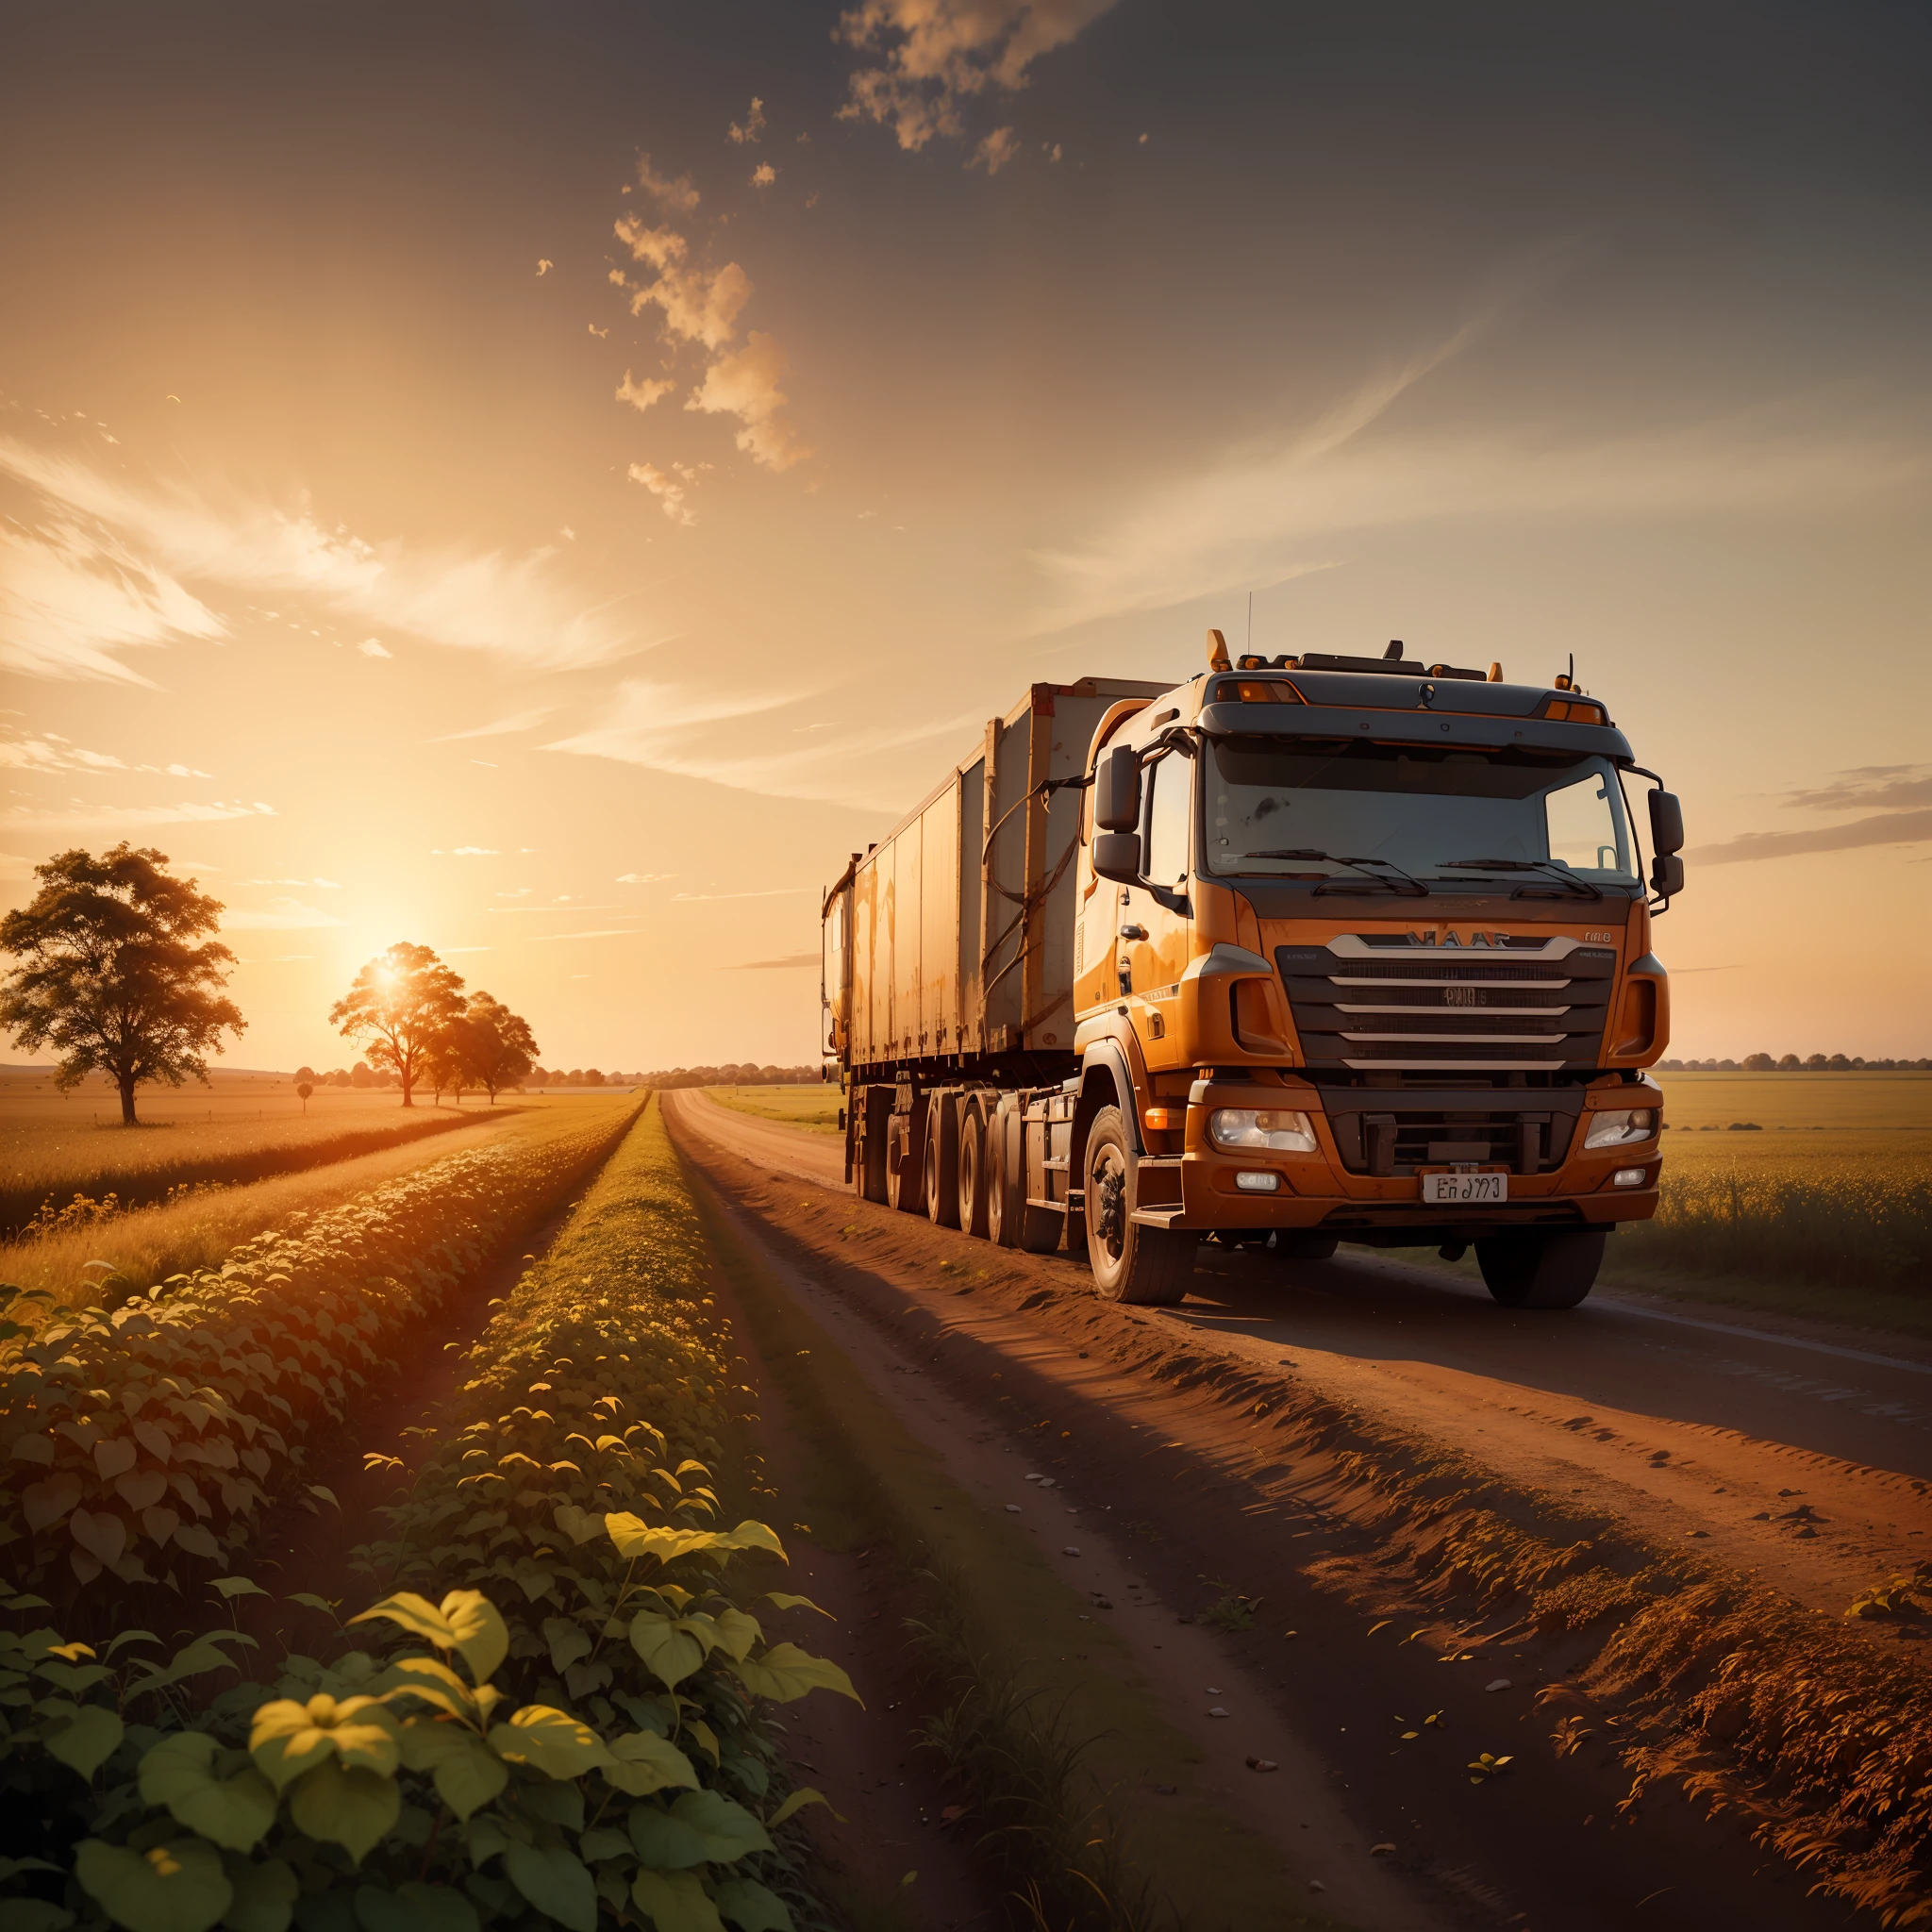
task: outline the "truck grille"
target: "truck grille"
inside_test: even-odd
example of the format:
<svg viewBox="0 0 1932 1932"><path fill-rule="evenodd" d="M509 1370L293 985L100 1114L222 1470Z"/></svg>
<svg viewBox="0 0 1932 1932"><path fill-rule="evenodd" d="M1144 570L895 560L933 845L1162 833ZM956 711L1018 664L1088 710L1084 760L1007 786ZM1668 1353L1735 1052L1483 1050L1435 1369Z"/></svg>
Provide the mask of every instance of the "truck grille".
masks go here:
<svg viewBox="0 0 1932 1932"><path fill-rule="evenodd" d="M1330 1124L1344 1168L1353 1173L1385 1176L1411 1174L1424 1167L1451 1167L1467 1162L1529 1175L1559 1167L1569 1149L1574 1124L1574 1111L1558 1107L1543 1112L1498 1111L1485 1112L1398 1109L1386 1112L1330 1111Z"/></svg>
<svg viewBox="0 0 1932 1932"><path fill-rule="evenodd" d="M1498 935L1495 946L1438 946L1400 935L1340 935L1325 946L1281 946L1275 954L1307 1061L1311 1068L1440 1072L1562 1072L1598 1065L1616 965L1614 949L1586 945L1569 937L1520 938Z"/></svg>

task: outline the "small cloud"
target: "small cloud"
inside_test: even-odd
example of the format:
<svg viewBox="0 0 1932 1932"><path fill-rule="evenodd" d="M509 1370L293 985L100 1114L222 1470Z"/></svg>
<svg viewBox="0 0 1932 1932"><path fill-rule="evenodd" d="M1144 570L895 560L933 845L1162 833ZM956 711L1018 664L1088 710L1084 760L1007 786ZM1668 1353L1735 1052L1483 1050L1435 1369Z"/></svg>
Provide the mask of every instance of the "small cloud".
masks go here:
<svg viewBox="0 0 1932 1932"><path fill-rule="evenodd" d="M988 134L977 145L965 166L969 169L984 166L990 176L996 174L1018 156L1020 143L1011 126L1003 126Z"/></svg>
<svg viewBox="0 0 1932 1932"><path fill-rule="evenodd" d="M552 706L543 706L476 726L451 732L425 741L432 743L461 741L512 734L530 729L550 716L556 708Z"/></svg>
<svg viewBox="0 0 1932 1932"><path fill-rule="evenodd" d="M591 336L601 339L608 338L609 331L608 327L598 327L594 323L587 324L588 331Z"/></svg>
<svg viewBox="0 0 1932 1932"><path fill-rule="evenodd" d="M819 966L822 961L818 953L801 953L785 957L742 963L724 969L733 971L787 970Z"/></svg>
<svg viewBox="0 0 1932 1932"><path fill-rule="evenodd" d="M815 207L820 199L820 194L819 191L813 191L807 198L804 205L808 208Z"/></svg>
<svg viewBox="0 0 1932 1932"><path fill-rule="evenodd" d="M576 534L573 527L567 525L559 527L558 534L568 541L576 541Z"/></svg>
<svg viewBox="0 0 1932 1932"><path fill-rule="evenodd" d="M674 522L688 526L695 524L696 517L686 502L686 485L674 476L667 475L648 462L634 462L628 466L628 475L631 480L643 486L658 500L665 515Z"/></svg>
<svg viewBox="0 0 1932 1932"><path fill-rule="evenodd" d="M749 185L758 188L767 187L774 183L777 177L777 170L771 163L761 162L754 170L749 179Z"/></svg>
<svg viewBox="0 0 1932 1932"><path fill-rule="evenodd" d="M655 402L675 391L676 384L672 380L648 378L636 382L627 368L624 379L615 391L616 399L629 404L641 412L649 409Z"/></svg>
<svg viewBox="0 0 1932 1932"><path fill-rule="evenodd" d="M375 638L370 638L361 641L356 648L360 654L372 658L390 658L393 655Z"/></svg>
<svg viewBox="0 0 1932 1932"><path fill-rule="evenodd" d="M659 882L676 877L676 874L654 874L627 873L617 877L616 883L638 885L648 883Z"/></svg>
<svg viewBox="0 0 1932 1932"><path fill-rule="evenodd" d="M1147 144L1150 138L1147 133L1141 133L1138 138L1138 144Z"/></svg>
<svg viewBox="0 0 1932 1932"><path fill-rule="evenodd" d="M656 280L632 291L629 307L633 316L641 316L645 308L656 304L664 315L666 330L673 338L701 341L708 349L717 349L734 339L738 315L754 291L749 277L735 260L712 272L690 263L687 239L668 226L651 226L637 215L626 215L614 224L614 235L630 249L633 258L657 270ZM613 279L627 289L621 271L613 271Z"/></svg>
<svg viewBox="0 0 1932 1932"><path fill-rule="evenodd" d="M671 178L659 175L652 168L649 154L641 154L637 165L638 184L663 208L675 214L689 214L698 207L701 197L685 174Z"/></svg>
<svg viewBox="0 0 1932 1932"><path fill-rule="evenodd" d="M499 769L500 767L491 762L473 758L469 762L487 769Z"/></svg>
<svg viewBox="0 0 1932 1932"><path fill-rule="evenodd" d="M509 898L519 898L528 896L533 889L526 887L512 890L499 889L495 896Z"/></svg>
<svg viewBox="0 0 1932 1932"><path fill-rule="evenodd" d="M774 337L754 329L741 351L719 357L707 371L704 382L684 406L689 410L737 415L742 425L734 438L738 447L765 467L781 472L812 454L779 417L789 399L777 386L786 370L785 354Z"/></svg>
<svg viewBox="0 0 1932 1932"><path fill-rule="evenodd" d="M536 274L539 278L546 275L554 264L549 258L540 258L537 265Z"/></svg>
<svg viewBox="0 0 1932 1932"><path fill-rule="evenodd" d="M811 887L788 888L735 892L711 892L698 893L681 892L673 896L673 903L696 903L760 898L774 896L789 896L814 891Z"/></svg>
<svg viewBox="0 0 1932 1932"><path fill-rule="evenodd" d="M498 848L486 848L471 845L465 845L452 849L446 854L440 848L432 848L431 856L499 856Z"/></svg>
<svg viewBox="0 0 1932 1932"><path fill-rule="evenodd" d="M756 144L767 123L762 100L754 96L744 124L731 123L728 128L728 139L735 144Z"/></svg>

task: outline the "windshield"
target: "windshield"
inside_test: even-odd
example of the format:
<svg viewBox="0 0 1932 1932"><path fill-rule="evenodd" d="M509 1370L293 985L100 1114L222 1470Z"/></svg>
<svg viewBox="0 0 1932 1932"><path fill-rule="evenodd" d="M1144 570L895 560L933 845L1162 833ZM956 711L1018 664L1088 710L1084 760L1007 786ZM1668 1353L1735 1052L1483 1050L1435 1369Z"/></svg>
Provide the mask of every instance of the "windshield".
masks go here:
<svg viewBox="0 0 1932 1932"><path fill-rule="evenodd" d="M1212 872L1320 878L1349 874L1343 859L1371 860L1418 875L1475 883L1483 874L1470 861L1502 861L1502 869L1554 868L1593 884L1637 885L1637 862L1617 774L1606 758L1519 748L1478 751L1357 741L1212 739L1205 763L1208 860Z"/></svg>

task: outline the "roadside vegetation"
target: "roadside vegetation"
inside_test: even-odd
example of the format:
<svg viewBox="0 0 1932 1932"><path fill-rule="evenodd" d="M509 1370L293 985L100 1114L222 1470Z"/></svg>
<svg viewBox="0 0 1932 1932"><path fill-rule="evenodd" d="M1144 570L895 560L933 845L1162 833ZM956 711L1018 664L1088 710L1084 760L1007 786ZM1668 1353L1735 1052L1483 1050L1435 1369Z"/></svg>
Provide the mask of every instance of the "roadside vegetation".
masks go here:
<svg viewBox="0 0 1932 1932"><path fill-rule="evenodd" d="M784 1554L772 1529L725 1507L756 1487L756 1471L735 1455L727 1335L708 1291L706 1249L657 1118L635 1125L556 1245L498 1307L464 1359L473 1372L409 1470L379 1455L400 1484L383 1533L343 1559L342 1595L371 1605L305 1653L269 1661L242 1629L214 1628L177 1650L134 1626L125 1589L66 1603L60 1624L85 1624L92 1641L67 1641L54 1624L0 1639L0 1791L11 1925L31 1932L117 1924L132 1932L286 1932L287 1927L446 1932L548 1923L585 1932L616 1919L670 1932L784 1932L824 1922L810 1902L787 1821L818 1793L787 1790L769 1707L824 1689L856 1694L838 1667L764 1633L760 1617L810 1615L806 1600L769 1589ZM339 1359L365 1360L367 1337L281 1273L261 1279L251 1334L218 1337L222 1388L201 1383L198 1417L169 1397L96 1408L93 1391L69 1400L94 1463L142 1479L158 1454L143 1426L170 1439L164 1491L185 1446L222 1442L246 1460L201 1482L242 1491L291 1465L282 1407L355 1402ZM232 1507L205 1579L232 1600L264 1592L242 1574L252 1507ZM106 1327L151 1322L141 1346L195 1347L163 1305ZM70 1330L58 1343L113 1377L110 1338ZM73 1541L80 1548L131 1504L119 1476ZM55 1608L38 1590L4 1601L21 1623ZM327 1599L294 1596L324 1629ZM434 1247L435 1226L414 1221L418 1246ZM481 1181L484 1153L456 1158Z"/></svg>
<svg viewBox="0 0 1932 1932"><path fill-rule="evenodd" d="M815 1083L794 1086L748 1086L741 1084L712 1086L707 1090L716 1103L741 1112L824 1133L839 1133L839 1115L843 1094L837 1084Z"/></svg>

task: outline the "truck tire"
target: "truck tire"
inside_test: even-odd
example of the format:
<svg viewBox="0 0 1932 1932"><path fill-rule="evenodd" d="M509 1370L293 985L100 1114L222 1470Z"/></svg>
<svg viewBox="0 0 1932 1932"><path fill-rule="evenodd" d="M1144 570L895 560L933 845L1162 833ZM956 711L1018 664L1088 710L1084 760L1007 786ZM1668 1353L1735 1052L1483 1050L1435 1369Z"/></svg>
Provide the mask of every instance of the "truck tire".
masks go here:
<svg viewBox="0 0 1932 1932"><path fill-rule="evenodd" d="M977 1101L968 1101L959 1111L957 1203L958 1225L971 1236L984 1239L987 1234L987 1135L985 1123Z"/></svg>
<svg viewBox="0 0 1932 1932"><path fill-rule="evenodd" d="M901 1212L919 1213L924 1210L924 1155L922 1115L916 1110L910 1114L893 1114L890 1124L888 1143L888 1205Z"/></svg>
<svg viewBox="0 0 1932 1932"><path fill-rule="evenodd" d="M887 1199L889 1123L893 1090L880 1087L858 1088L853 1096L855 1106L862 1109L857 1124L863 1131L858 1136L853 1175L854 1191L862 1198L882 1204Z"/></svg>
<svg viewBox="0 0 1932 1932"><path fill-rule="evenodd" d="M1184 1299L1198 1243L1197 1234L1139 1226L1131 1220L1135 1204L1134 1158L1125 1124L1118 1106L1102 1108L1092 1119L1087 1138L1084 1191L1088 1257L1098 1294L1105 1300L1145 1306L1171 1306Z"/></svg>
<svg viewBox="0 0 1932 1932"><path fill-rule="evenodd" d="M1526 1309L1563 1309L1577 1307L1590 1293L1603 1259L1607 1236L1604 1231L1566 1230L1495 1237L1474 1242L1479 1266L1492 1298L1505 1307Z"/></svg>
<svg viewBox="0 0 1932 1932"><path fill-rule="evenodd" d="M924 1156L924 1199L928 1219L936 1225L958 1226L958 1180L957 1172L958 1110L955 1097L941 1093L932 1097L926 1123Z"/></svg>
<svg viewBox="0 0 1932 1932"><path fill-rule="evenodd" d="M1017 1108L996 1113L987 1126L987 1224L989 1239L998 1247L1019 1247L1024 1212L1024 1184L1022 1120Z"/></svg>

